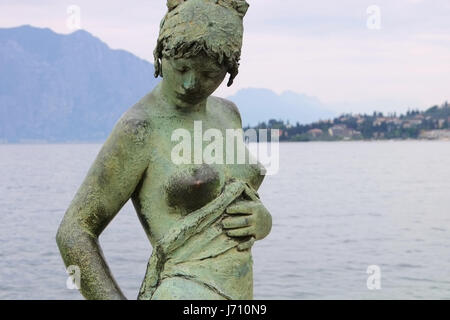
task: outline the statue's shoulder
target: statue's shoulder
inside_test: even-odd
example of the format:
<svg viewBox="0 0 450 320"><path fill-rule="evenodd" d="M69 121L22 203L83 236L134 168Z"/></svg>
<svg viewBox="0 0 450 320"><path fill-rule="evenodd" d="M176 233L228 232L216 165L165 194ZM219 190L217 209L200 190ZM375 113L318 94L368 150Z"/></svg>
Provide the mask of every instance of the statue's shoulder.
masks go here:
<svg viewBox="0 0 450 320"><path fill-rule="evenodd" d="M229 100L220 97L212 96L209 99L217 106L219 107L225 112L229 113L232 117L236 117L241 125L242 121L239 109L235 103Z"/></svg>
<svg viewBox="0 0 450 320"><path fill-rule="evenodd" d="M151 132L152 124L152 100L153 98L151 94L148 94L125 112L118 121L114 129L117 133L128 136L133 140L138 142L142 142L147 139Z"/></svg>

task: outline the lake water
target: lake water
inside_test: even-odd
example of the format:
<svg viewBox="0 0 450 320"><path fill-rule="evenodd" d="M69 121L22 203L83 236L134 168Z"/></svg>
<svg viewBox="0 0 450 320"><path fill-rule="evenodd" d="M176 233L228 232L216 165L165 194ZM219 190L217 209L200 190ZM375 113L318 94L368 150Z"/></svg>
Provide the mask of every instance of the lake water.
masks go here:
<svg viewBox="0 0 450 320"><path fill-rule="evenodd" d="M280 145L280 170L278 174L267 177L260 190L261 198L274 217L272 233L264 240L256 243L253 249L254 269L254 296L259 299L450 299L450 142L435 142L406 141L400 142L287 143ZM81 294L66 288L66 273L54 240L56 231L64 213L101 146L93 144L74 145L0 145L0 299L81 299ZM151 248L132 206L129 202L103 233L100 239L106 258L118 283L129 299L135 299L144 275ZM367 286L367 269L371 264L380 267L381 285L380 290L369 290Z"/></svg>

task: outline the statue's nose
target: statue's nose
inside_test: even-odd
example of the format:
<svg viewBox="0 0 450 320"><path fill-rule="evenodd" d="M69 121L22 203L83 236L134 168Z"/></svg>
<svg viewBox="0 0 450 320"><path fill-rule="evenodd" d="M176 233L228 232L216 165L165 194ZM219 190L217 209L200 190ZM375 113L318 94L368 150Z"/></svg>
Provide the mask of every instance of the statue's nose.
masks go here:
<svg viewBox="0 0 450 320"><path fill-rule="evenodd" d="M197 81L195 75L191 72L187 74L186 75L183 82L183 88L186 90L192 90L194 87L195 89L196 81Z"/></svg>

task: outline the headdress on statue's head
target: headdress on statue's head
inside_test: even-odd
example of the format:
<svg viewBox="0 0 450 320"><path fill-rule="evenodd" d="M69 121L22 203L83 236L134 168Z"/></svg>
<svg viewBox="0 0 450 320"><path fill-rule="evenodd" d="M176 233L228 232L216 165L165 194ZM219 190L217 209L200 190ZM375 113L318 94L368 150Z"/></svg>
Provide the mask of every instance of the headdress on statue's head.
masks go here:
<svg viewBox="0 0 450 320"><path fill-rule="evenodd" d="M177 58L194 56L202 52L217 59L219 63L227 66L230 77L228 83L229 87L238 73L239 62L241 53L243 34L243 19L249 6L245 0L167 0L168 12L162 21L156 49L154 50L155 66L155 77L161 76L161 58L166 57L173 57Z"/></svg>

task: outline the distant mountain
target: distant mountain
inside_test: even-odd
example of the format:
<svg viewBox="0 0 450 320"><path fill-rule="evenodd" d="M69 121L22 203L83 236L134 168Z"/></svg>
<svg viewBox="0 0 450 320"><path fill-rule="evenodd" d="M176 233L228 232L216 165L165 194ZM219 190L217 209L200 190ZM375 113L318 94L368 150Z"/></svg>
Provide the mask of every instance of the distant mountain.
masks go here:
<svg viewBox="0 0 450 320"><path fill-rule="evenodd" d="M58 34L48 29L23 26L15 28L0 29L0 142L48 141L53 142L78 141L101 141L105 139L120 116L156 85L158 80L153 77L154 69L152 64L123 50L112 50L99 39L82 30L66 35ZM308 123L333 117L333 113L326 110L316 98L289 92L279 95L267 89L243 89L229 99L236 103L241 111L244 125L254 125L270 119L287 120L292 122Z"/></svg>
<svg viewBox="0 0 450 320"><path fill-rule="evenodd" d="M81 30L68 35L57 34L49 29L42 29L29 26L0 29L0 141L17 142L26 140L69 141L92 141L105 139L122 113L135 103L155 86L157 81L153 76L154 69L152 64L122 50L113 50L100 40L89 33Z"/></svg>
<svg viewBox="0 0 450 320"><path fill-rule="evenodd" d="M286 121L289 120L293 125L297 122L304 124L314 122L323 119L328 119L332 118L337 114L327 110L324 106L317 98L295 93L290 91L287 91L279 95L272 91L267 89L248 88L239 91L228 99L236 103L240 111L244 126L248 125L252 126L256 125L260 122L266 121L273 119Z"/></svg>

